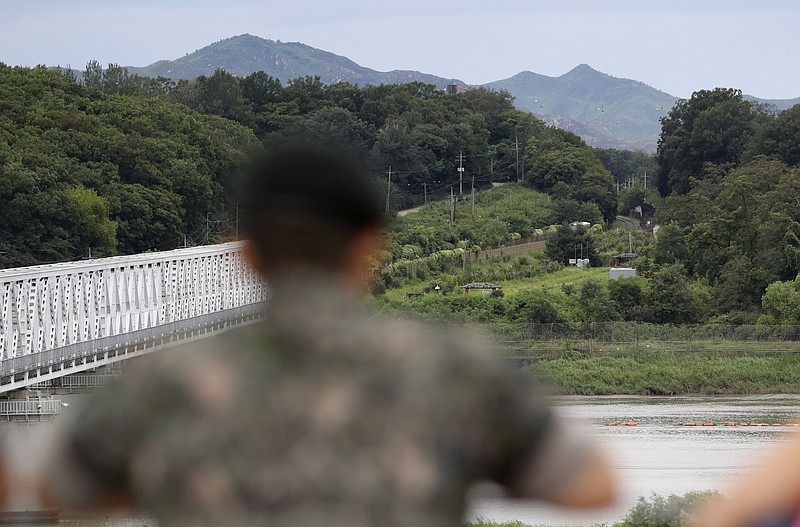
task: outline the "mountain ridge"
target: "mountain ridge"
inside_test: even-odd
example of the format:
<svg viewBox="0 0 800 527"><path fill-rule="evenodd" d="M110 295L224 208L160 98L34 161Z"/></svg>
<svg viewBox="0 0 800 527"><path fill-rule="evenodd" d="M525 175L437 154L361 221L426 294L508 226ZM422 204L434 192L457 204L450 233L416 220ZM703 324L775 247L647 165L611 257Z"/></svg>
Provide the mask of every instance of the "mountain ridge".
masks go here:
<svg viewBox="0 0 800 527"><path fill-rule="evenodd" d="M248 34L243 34L218 41L175 60L162 60L143 67L127 67L129 73L152 77L162 76L170 78L185 79L195 78L201 75L210 76L219 67L236 76L246 76L256 71L263 71L285 84L292 79L309 75L319 76L323 83L349 82L356 84L404 83L418 81L435 85L442 90L449 84L456 84L466 87L466 83L459 80L445 78L410 70L396 70L381 72L361 66L348 58L298 42L284 42L267 39Z"/></svg>
<svg viewBox="0 0 800 527"><path fill-rule="evenodd" d="M377 71L360 65L346 57L297 42L275 41L249 34L243 34L218 41L174 60L162 60L143 67L126 67L130 73L153 77L161 76L176 79L191 79L202 75L209 76L220 68L236 76L246 76L256 71L262 71L286 84L289 80L307 76L319 76L324 84L348 82L359 85L398 84L418 81L444 89L453 83L463 89L480 86L497 90L506 90L514 96L516 107L529 111L550 125L571 131L582 137L589 145L598 147L655 151L661 128L660 119L666 115L679 98L639 81L614 77L596 70L587 64L580 64L558 77L551 77L525 70L511 77L473 87L460 80L411 70ZM768 100L746 95L747 99L774 106L778 111L800 103L800 98L784 100Z"/></svg>

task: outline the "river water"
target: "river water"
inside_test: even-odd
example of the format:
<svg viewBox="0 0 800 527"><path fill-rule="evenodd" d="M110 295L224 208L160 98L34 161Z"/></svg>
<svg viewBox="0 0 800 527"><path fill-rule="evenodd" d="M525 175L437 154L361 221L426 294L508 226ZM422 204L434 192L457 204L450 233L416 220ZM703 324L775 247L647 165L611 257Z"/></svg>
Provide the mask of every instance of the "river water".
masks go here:
<svg viewBox="0 0 800 527"><path fill-rule="evenodd" d="M495 488L481 485L473 494L467 518L500 521L518 521L532 525L590 525L620 521L639 496L679 494L694 490L724 490L727 483L744 473L776 445L800 429L786 425L800 422L800 397L783 396L717 398L705 397L572 397L555 399L557 411L579 424L608 454L618 479L621 492L620 500L614 507L589 513L577 514L531 502L505 500ZM68 395L58 397L71 406L63 408L64 414L51 421L23 423L0 423L0 440L5 458L13 461L14 492L8 505L9 510L37 510L34 474L46 474L46 452L68 419L75 402L83 396ZM130 527L154 524L144 519L110 519L101 521L61 521L61 527ZM780 426L724 426L729 423L767 424ZM686 422L715 423L715 426L682 426ZM637 426L608 426L612 422L636 422Z"/></svg>
<svg viewBox="0 0 800 527"><path fill-rule="evenodd" d="M469 514L469 519L484 518L499 521L520 521L527 524L574 525L611 524L622 519L640 496L680 494L690 491L715 490L723 492L732 479L743 475L776 445L800 430L787 424L800 424L800 398L792 396L760 396L756 397L629 397L565 398L556 400L558 411L579 422L609 456L620 485L620 500L614 507L589 513L576 514L532 502L519 502L503 499L494 488L482 488L475 494ZM608 426L612 422L636 422L637 426ZM716 426L683 426L688 423L714 423ZM778 426L741 426L740 423ZM725 426L734 422L738 426Z"/></svg>

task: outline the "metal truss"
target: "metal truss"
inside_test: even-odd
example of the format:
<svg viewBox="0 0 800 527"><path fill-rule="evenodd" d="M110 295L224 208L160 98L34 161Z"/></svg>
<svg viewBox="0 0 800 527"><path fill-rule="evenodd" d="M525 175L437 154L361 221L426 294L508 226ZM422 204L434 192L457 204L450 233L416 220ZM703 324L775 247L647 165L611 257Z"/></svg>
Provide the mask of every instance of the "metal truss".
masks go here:
<svg viewBox="0 0 800 527"><path fill-rule="evenodd" d="M249 321L257 306L268 299L269 293L265 282L243 261L241 241L224 244L50 265L0 270L0 392L21 387L28 381L36 382L96 367L95 360L102 353L104 364L122 359L115 350L139 349L142 339L164 339L166 334L199 327L218 327L221 320L231 319Z"/></svg>

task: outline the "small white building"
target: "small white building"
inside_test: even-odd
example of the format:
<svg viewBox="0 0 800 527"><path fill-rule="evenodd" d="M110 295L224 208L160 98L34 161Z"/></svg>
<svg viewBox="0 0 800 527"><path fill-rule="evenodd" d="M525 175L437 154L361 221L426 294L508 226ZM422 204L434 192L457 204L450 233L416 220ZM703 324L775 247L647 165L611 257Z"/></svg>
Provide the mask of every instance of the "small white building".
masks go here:
<svg viewBox="0 0 800 527"><path fill-rule="evenodd" d="M637 269L628 267L612 267L609 271L609 279L615 280L621 278L634 278L638 276Z"/></svg>

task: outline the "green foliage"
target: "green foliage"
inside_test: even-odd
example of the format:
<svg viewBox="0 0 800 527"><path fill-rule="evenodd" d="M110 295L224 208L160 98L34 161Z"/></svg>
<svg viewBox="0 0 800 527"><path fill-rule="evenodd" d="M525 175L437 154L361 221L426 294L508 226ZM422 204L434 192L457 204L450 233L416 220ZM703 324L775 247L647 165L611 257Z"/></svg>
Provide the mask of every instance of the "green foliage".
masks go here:
<svg viewBox="0 0 800 527"><path fill-rule="evenodd" d="M763 343L739 344L730 352L709 352L681 349L675 351L647 349L641 342L636 350L629 348L617 351L621 344L594 341L591 352L585 347L575 347L575 351L556 351L537 358L535 369L561 394L574 395L685 395L694 394L715 395L787 393L797 393L800 385L800 370L790 353L764 354Z"/></svg>
<svg viewBox="0 0 800 527"><path fill-rule="evenodd" d="M718 493L711 491L703 492L690 492L680 496L672 494L666 497L661 496L654 493L649 498L639 497L636 504L628 513L622 522L615 524L615 527L685 527L691 518L692 511L704 502L718 496Z"/></svg>
<svg viewBox="0 0 800 527"><path fill-rule="evenodd" d="M578 291L578 300L584 315L584 321L589 322L607 322L619 319L619 314L614 305L610 300L606 284L607 280L603 281L597 280L587 280L582 283Z"/></svg>
<svg viewBox="0 0 800 527"><path fill-rule="evenodd" d="M428 204L418 212L395 219L392 231L392 252L396 258L403 258L402 247L412 245L421 249L420 256L452 248L467 241L473 251L476 246L484 248L497 247L515 239L537 236L536 231L547 226L550 214L550 205L543 194L511 184L503 186L476 194L475 211L473 216L471 202L461 201L456 205L456 222L449 223L450 212L446 203L438 202Z"/></svg>
<svg viewBox="0 0 800 527"><path fill-rule="evenodd" d="M693 510L707 501L719 497L718 493L714 491L693 491L680 496L672 494L665 497L654 493L649 497L639 497L636 503L621 522L615 523L612 527L685 527L689 523ZM479 519L473 522L467 522L466 527L527 527L520 522L495 522Z"/></svg>
<svg viewBox="0 0 800 527"><path fill-rule="evenodd" d="M555 233L549 237L546 245L545 254L548 258L559 263L566 264L570 259L583 258L589 258L591 266L601 266L602 262L595 245L595 238L583 229L572 230L570 227L563 225L558 227Z"/></svg>
<svg viewBox="0 0 800 527"><path fill-rule="evenodd" d="M655 273L650 282L650 290L648 298L648 304L653 313L654 319L657 323L686 324L695 323L703 320L704 310L704 302L699 291L693 289L683 267L679 264L675 264L663 268Z"/></svg>
<svg viewBox="0 0 800 527"><path fill-rule="evenodd" d="M567 200L573 200L579 203L591 203L596 205L605 221L612 222L616 216L617 196L612 177L592 151L580 141L576 143L564 137L563 132L552 130L544 130L539 136L530 140L525 162L530 166L527 182L535 188L548 192L556 190ZM574 218L570 221L590 221L585 218Z"/></svg>
<svg viewBox="0 0 800 527"><path fill-rule="evenodd" d="M781 324L796 324L800 323L800 280L796 278L793 282L774 282L768 285L762 299L762 304L764 312L763 322Z"/></svg>
<svg viewBox="0 0 800 527"><path fill-rule="evenodd" d="M735 165L740 162L751 137L755 136L758 123L766 118L758 106L744 99L740 90L718 88L712 91L702 90L694 93L690 99L679 101L662 121L662 130L656 158L658 163L657 183L660 193L665 196L672 193L683 194L690 190L692 179L701 180L707 176L705 164L718 165L731 164Z"/></svg>
<svg viewBox="0 0 800 527"><path fill-rule="evenodd" d="M641 151L608 149L599 149L593 149L596 156L611 174L614 182L622 186L643 191L646 184L645 176L649 174L649 178L655 173L656 165L654 157ZM630 208L623 209L626 213Z"/></svg>
<svg viewBox="0 0 800 527"><path fill-rule="evenodd" d="M647 305L647 299L649 292L649 288L648 284L644 279L636 277L637 278L629 278L613 280L608 283L608 294L610 301L613 303L615 311L619 313L623 320L648 322L649 318L643 311L643 307Z"/></svg>
<svg viewBox="0 0 800 527"><path fill-rule="evenodd" d="M189 242L205 241L206 215L227 209L232 219L235 206L231 201L236 170L259 145L251 131L229 120L200 114L162 99L163 91L148 96L146 86L114 64L104 71L95 60L87 65L83 86L57 70L0 67L0 211L0 267L17 266L154 249L171 249ZM213 240L219 235L219 230L212 232Z"/></svg>

